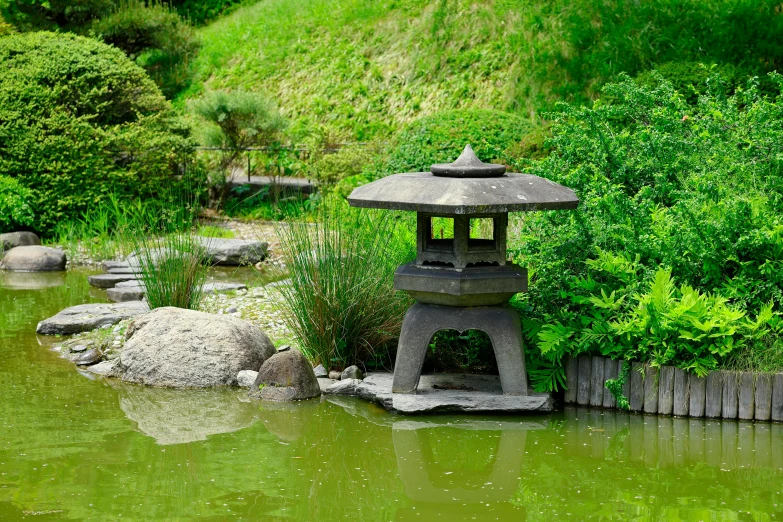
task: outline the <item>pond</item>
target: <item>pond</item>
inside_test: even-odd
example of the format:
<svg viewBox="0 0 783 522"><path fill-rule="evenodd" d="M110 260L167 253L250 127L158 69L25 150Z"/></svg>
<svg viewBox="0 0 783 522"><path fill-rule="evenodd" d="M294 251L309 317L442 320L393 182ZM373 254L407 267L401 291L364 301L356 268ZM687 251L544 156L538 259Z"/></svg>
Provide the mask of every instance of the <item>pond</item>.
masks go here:
<svg viewBox="0 0 783 522"><path fill-rule="evenodd" d="M449 416L401 417L354 398L333 398L290 404L248 403L239 390L176 391L146 388L87 377L50 349L52 340L34 334L36 322L68 306L102 299L101 292L88 288L84 272L72 271L65 274L0 274L0 520L229 520L326 521L337 520L573 520L596 519L683 520L780 520L783 516L783 425L667 418L571 408L549 416Z"/></svg>

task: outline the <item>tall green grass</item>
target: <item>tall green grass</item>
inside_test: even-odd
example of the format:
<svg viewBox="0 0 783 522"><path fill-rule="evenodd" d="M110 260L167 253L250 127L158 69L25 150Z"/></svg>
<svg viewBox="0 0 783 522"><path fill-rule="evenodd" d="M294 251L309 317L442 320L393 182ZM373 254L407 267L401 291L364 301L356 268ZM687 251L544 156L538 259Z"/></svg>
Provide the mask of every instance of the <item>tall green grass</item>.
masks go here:
<svg viewBox="0 0 783 522"><path fill-rule="evenodd" d="M210 264L206 255L209 244L204 244L198 241L193 233L179 232L161 238L142 234L128 234L125 242L134 249L128 261L138 274L145 287L146 298L150 309L168 306L195 310L199 310L203 295L203 289Z"/></svg>
<svg viewBox="0 0 783 522"><path fill-rule="evenodd" d="M243 7L199 31L202 47L193 64L194 83L181 97L181 101L208 89L250 89L274 98L291 121L291 134L322 134L361 141L389 135L413 119L447 109L480 108L504 110L532 117L559 101L586 102L597 97L601 86L623 72L633 75L664 63L686 61L733 65L753 75L783 67L783 19L778 0L643 0L502 0L484 3L467 0L382 0L370 2L363 0L270 0Z"/></svg>
<svg viewBox="0 0 783 522"><path fill-rule="evenodd" d="M65 248L72 259L76 259L82 254L94 260L114 259L126 256L133 250L133 243L127 239L135 235L162 235L190 230L194 226L199 209L197 204L183 200L130 200L122 199L115 195L110 195L105 202L71 220L64 220L58 225L49 241Z"/></svg>
<svg viewBox="0 0 783 522"><path fill-rule="evenodd" d="M388 366L391 362L390 344L398 337L405 311L410 304L408 297L393 290L393 274L396 267L415 258L415 239L410 218L394 213L352 209L342 206L333 206L319 214L315 222L298 220L278 225L278 233L289 276L289 282L280 286L283 307L290 327L300 342L303 352L310 360L331 368L341 369L352 364L370 368Z"/></svg>

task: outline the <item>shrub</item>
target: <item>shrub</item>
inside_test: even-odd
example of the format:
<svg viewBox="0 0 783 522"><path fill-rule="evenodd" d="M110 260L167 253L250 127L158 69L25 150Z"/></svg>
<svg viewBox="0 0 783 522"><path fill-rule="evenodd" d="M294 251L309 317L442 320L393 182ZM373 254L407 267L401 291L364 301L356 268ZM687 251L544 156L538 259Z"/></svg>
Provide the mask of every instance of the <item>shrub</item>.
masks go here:
<svg viewBox="0 0 783 522"><path fill-rule="evenodd" d="M32 225L34 217L29 201L32 197L32 192L25 187L21 186L15 178L11 178L7 176L0 175L0 232L6 232L13 231L19 228Z"/></svg>
<svg viewBox="0 0 783 522"><path fill-rule="evenodd" d="M232 7L240 4L243 0L172 0L171 5L175 6L179 13L194 24L201 25L223 14Z"/></svg>
<svg viewBox="0 0 783 522"><path fill-rule="evenodd" d="M289 325L300 342L303 353L314 362L341 369L352 364L368 367L389 366L392 356L389 344L398 337L404 313L410 303L406 295L393 290L393 274L397 266L415 257L414 242L407 225L400 222L401 217L387 213L337 207L322 213L315 223L297 220L277 228L291 283L280 287Z"/></svg>
<svg viewBox="0 0 783 522"><path fill-rule="evenodd" d="M470 144L479 158L484 161L492 161L509 164L514 158L518 158L522 141L532 128L530 122L518 116L498 111L482 110L457 110L443 112L430 116L420 118L403 129L395 139L395 144L388 157L381 165L374 167L376 177L404 172L428 171L432 164L450 162L454 161L463 150L466 144Z"/></svg>
<svg viewBox="0 0 783 522"><path fill-rule="evenodd" d="M753 81L730 97L724 94L720 77L710 78L707 91L693 107L668 82L659 77L655 87L640 86L628 78L604 88L612 103L598 102L591 108L563 105L552 125L552 155L532 165L529 171L573 188L581 200L579 210L568 212L537 212L512 222L510 253L531 271L530 291L519 303L527 319L528 342L545 355L538 384L551 387L558 377L560 356L569 353L604 353L661 363L667 361L698 372L719 365L744 343L749 347L769 344L763 334L780 335L766 319L783 304L783 219L783 177L781 173L783 146L783 104L761 97ZM716 338L699 338L695 329L669 322L676 329L659 338L648 328L596 331L594 324L644 324L643 309L613 308L621 297L648 307L647 296L664 268L679 287L674 293L675 307L687 302L703 309L698 321L715 329L732 315L742 314L727 330L711 330ZM598 278L594 263L607 263L605 255L622 258L630 271L621 278ZM763 323L753 333L742 326L745 320ZM713 353L713 347L722 338L729 344ZM668 321L661 307L653 317ZM631 336L631 343L620 342L621 333ZM781 77L772 74L771 81L781 84Z"/></svg>
<svg viewBox="0 0 783 522"><path fill-rule="evenodd" d="M189 60L197 53L199 45L193 29L174 11L166 5L155 2L146 2L142 0L123 0L112 13L93 23L90 30L98 38L121 49L133 60L144 68L160 87L164 94L171 97L187 86Z"/></svg>
<svg viewBox="0 0 783 522"><path fill-rule="evenodd" d="M8 22L23 31L48 30L64 29L69 30L77 30L86 26L92 21L110 13L114 7L116 0L80 0L76 3L72 0L7 0L0 3L0 14Z"/></svg>
<svg viewBox="0 0 783 522"><path fill-rule="evenodd" d="M158 197L198 185L197 170L189 169L184 177L179 166L191 158L193 144L187 137L187 129L176 116L153 82L120 51L100 42L72 35L41 32L0 37L0 68L5 72L0 78L0 171L14 178L34 193L31 202L35 215L34 228L46 234L59 222L77 216L114 194L121 198Z"/></svg>
<svg viewBox="0 0 783 522"><path fill-rule="evenodd" d="M373 163L379 154L377 146L350 145L339 149L336 153L324 154L311 163L307 171L308 177L314 181L322 190L330 190L339 182L346 178L359 175Z"/></svg>

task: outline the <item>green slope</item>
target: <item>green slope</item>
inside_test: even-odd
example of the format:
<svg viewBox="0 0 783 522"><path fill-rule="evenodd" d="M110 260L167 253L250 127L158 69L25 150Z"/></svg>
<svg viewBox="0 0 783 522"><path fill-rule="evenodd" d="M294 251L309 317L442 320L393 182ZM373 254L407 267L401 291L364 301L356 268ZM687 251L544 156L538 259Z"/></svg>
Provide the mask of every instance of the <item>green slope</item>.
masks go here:
<svg viewBox="0 0 783 522"><path fill-rule="evenodd" d="M601 85L623 71L633 75L661 63L685 60L734 65L750 73L760 74L783 65L783 20L777 0L507 0L476 2L462 0L265 0L243 7L199 31L204 45L193 65L194 83L179 98L180 103L206 89L239 88L261 91L274 98L293 123L292 140L317 131L335 139L363 140L386 136L408 121L441 110L467 107L496 109L534 116L560 100L583 102L595 97Z"/></svg>

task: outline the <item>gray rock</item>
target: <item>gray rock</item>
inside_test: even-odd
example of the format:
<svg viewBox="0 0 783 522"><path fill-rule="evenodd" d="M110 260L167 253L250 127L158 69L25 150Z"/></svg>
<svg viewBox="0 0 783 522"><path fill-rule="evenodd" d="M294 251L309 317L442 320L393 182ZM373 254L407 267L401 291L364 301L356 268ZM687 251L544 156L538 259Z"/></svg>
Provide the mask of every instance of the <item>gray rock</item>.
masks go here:
<svg viewBox="0 0 783 522"><path fill-rule="evenodd" d="M102 359L103 355L101 351L97 348L88 350L78 355L71 360L75 363L80 366L86 366L94 364L98 362Z"/></svg>
<svg viewBox="0 0 783 522"><path fill-rule="evenodd" d="M283 345L276 350L279 352L283 352L288 351L292 348L291 347L290 345Z"/></svg>
<svg viewBox="0 0 783 522"><path fill-rule="evenodd" d="M70 351L74 353L81 353L86 351L87 350L87 346L82 344L78 344L70 348Z"/></svg>
<svg viewBox="0 0 783 522"><path fill-rule="evenodd" d="M357 385L362 382L360 379L355 379L349 378L341 381L336 381L324 391L324 394L331 395L345 395L352 396L356 395Z"/></svg>
<svg viewBox="0 0 783 522"><path fill-rule="evenodd" d="M114 268L128 268L131 266L125 261L120 261L108 260L101 263L102 268L107 271Z"/></svg>
<svg viewBox="0 0 783 522"><path fill-rule="evenodd" d="M275 352L274 347L266 335L253 325L232 316L218 315L169 307L155 309L131 323L126 332L126 342L115 367L114 375L126 381L158 386L178 388L191 388L236 385L238 373L242 370L258 368Z"/></svg>
<svg viewBox="0 0 783 522"><path fill-rule="evenodd" d="M237 308L232 306L225 310L227 314L232 314L237 312L238 311Z"/></svg>
<svg viewBox="0 0 783 522"><path fill-rule="evenodd" d="M106 295L109 300L115 302L141 301L145 294L145 290L143 286L139 285L133 286L108 288L106 291Z"/></svg>
<svg viewBox="0 0 783 522"><path fill-rule="evenodd" d="M240 283L205 283L202 287L202 292L207 293L222 293L232 291L244 290L247 289L247 285Z"/></svg>
<svg viewBox="0 0 783 522"><path fill-rule="evenodd" d="M413 414L428 413L463 412L512 413L553 411L555 404L552 395L547 393L536 393L530 389L527 396L504 395L498 377L485 375L447 374L422 375L416 394L391 393L393 375L389 373L372 373L367 375L363 381L356 381L346 386L345 393L348 394L351 384L355 384L355 391L350 394L379 404L390 411Z"/></svg>
<svg viewBox="0 0 783 522"><path fill-rule="evenodd" d="M107 269L107 273L114 274L137 274L139 270L129 267L115 267Z"/></svg>
<svg viewBox="0 0 783 522"><path fill-rule="evenodd" d="M0 234L0 250L9 250L9 249L21 246L29 246L42 245L37 235L31 232L22 231L20 232L13 232Z"/></svg>
<svg viewBox="0 0 783 522"><path fill-rule="evenodd" d="M326 389L327 391L333 384L341 382L330 379L326 378L318 378L318 383L322 393L326 393Z"/></svg>
<svg viewBox="0 0 783 522"><path fill-rule="evenodd" d="M88 281L91 286L106 289L115 287L118 283L130 281L137 281L136 275L132 274L100 274L88 276Z"/></svg>
<svg viewBox="0 0 783 522"><path fill-rule="evenodd" d="M341 380L352 379L356 379L360 380L363 379L363 373L356 365L352 365L342 371L341 376Z"/></svg>
<svg viewBox="0 0 783 522"><path fill-rule="evenodd" d="M241 370L237 375L237 383L239 387L250 388L253 384L257 378L258 372L253 370Z"/></svg>
<svg viewBox="0 0 783 522"><path fill-rule="evenodd" d="M133 279L131 280L118 282L113 288L121 288L140 287L144 290L144 282L140 279Z"/></svg>
<svg viewBox="0 0 783 522"><path fill-rule="evenodd" d="M264 362L250 391L251 396L265 400L280 401L300 400L320 396L321 392L318 380L315 376L312 366L302 353L297 350L290 350L285 352L278 352Z"/></svg>
<svg viewBox="0 0 783 522"><path fill-rule="evenodd" d="M326 370L322 364L320 364L314 368L314 373L318 379L328 379L329 375L328 371Z"/></svg>
<svg viewBox="0 0 783 522"><path fill-rule="evenodd" d="M65 270L66 262L66 255L62 250L41 246L19 246L8 250L0 261L0 269L22 272L40 272L61 271Z"/></svg>
<svg viewBox="0 0 783 522"><path fill-rule="evenodd" d="M112 371L114 367L114 361L103 361L96 364L87 367L86 370L92 373L99 375L109 375Z"/></svg>
<svg viewBox="0 0 783 522"><path fill-rule="evenodd" d="M145 313L149 310L146 303L138 302L129 302L113 304L100 303L77 305L63 310L54 316L39 322L36 329L37 333L47 335L69 335L104 327L108 328L124 319L129 319Z"/></svg>
<svg viewBox="0 0 783 522"><path fill-rule="evenodd" d="M341 378L341 372L333 371L329 371L328 375L329 379L338 380L342 379Z"/></svg>
<svg viewBox="0 0 783 522"><path fill-rule="evenodd" d="M253 265L265 259L268 247L268 243L255 240L229 239L201 237L197 237L196 239L206 251L206 256L213 264L234 266L247 265Z"/></svg>

